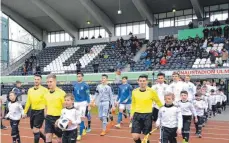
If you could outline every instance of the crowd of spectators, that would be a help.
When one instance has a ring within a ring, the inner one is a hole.
[[[26,58],[24,65],[22,67],[22,75],[27,75],[40,74],[41,72],[40,65],[39,67],[38,61],[35,55],[31,55],[27,60]]]
[[[138,36],[133,36],[133,35],[131,32],[130,35],[131,36],[129,40],[124,40],[121,36],[121,38],[114,42],[111,42],[111,46],[112,48],[116,48],[120,50],[121,50],[121,52],[117,52],[113,51],[114,52],[110,55],[104,54],[100,54],[100,58],[102,58],[106,59],[110,57],[120,57],[117,63],[116,67],[110,67],[110,70],[108,71],[112,71],[123,70],[125,67],[125,63],[128,63],[130,65],[130,69],[133,69],[135,62],[133,59],[133,58],[136,54],[138,50],[142,45],[143,43],[136,37]]]
[[[227,18],[225,22],[226,26],[222,28],[220,25],[222,24],[216,19],[215,20],[211,26],[210,24],[211,28],[209,30],[208,25],[205,25],[205,27],[203,31],[204,39],[208,39],[210,36],[215,42],[216,43],[217,41],[222,42],[220,41],[222,38],[223,37],[227,39],[229,38],[229,19]]]
[[[165,36],[165,38],[161,40],[154,40],[150,43],[148,45],[146,51],[142,53],[140,59],[144,61],[145,65],[145,70],[151,70],[153,66],[157,65],[156,64],[160,63],[160,65],[166,65],[168,60],[173,56],[174,57],[178,56],[179,58],[178,62],[185,62],[186,58],[186,56],[197,56],[197,52],[199,49],[202,39],[198,37],[194,38],[189,37],[188,39],[184,40],[178,40],[172,36]]]
[[[81,37],[80,40],[86,40],[90,39],[86,36],[87,37]],[[92,36],[91,39],[95,39],[95,36]],[[102,38],[101,34],[100,36],[99,34],[98,38]]]

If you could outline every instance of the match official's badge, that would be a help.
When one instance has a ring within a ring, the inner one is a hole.
[[[81,89],[82,90],[85,88],[82,86]]]

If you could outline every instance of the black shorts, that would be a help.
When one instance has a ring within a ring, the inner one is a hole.
[[[146,135],[151,131],[152,127],[152,113],[134,113],[133,119],[132,122],[132,126],[131,133],[136,133],[141,134],[142,132],[145,136]]]
[[[11,136],[15,136],[19,134],[19,130],[18,125],[19,127],[20,120],[11,120],[10,118],[10,125],[12,129],[11,132]]]
[[[217,102],[216,106],[217,108],[221,108],[221,106],[220,102]]]
[[[63,131],[62,142],[63,143],[76,143],[77,135],[78,132],[77,129],[73,129],[75,130],[67,131]]]
[[[216,105],[212,105],[212,111],[215,112],[216,110]]]
[[[157,108],[153,107],[152,112],[152,117],[154,122],[156,122],[158,117],[158,114],[159,110]]]
[[[222,106],[226,106],[226,102],[225,100],[222,104]]]
[[[42,110],[31,110],[30,117],[30,124],[31,130],[33,127],[37,128],[41,128],[43,124],[44,120],[44,109]]]
[[[59,116],[53,116],[47,115],[45,119],[45,133],[52,133],[53,134],[54,133],[57,137],[61,138],[62,136],[62,130],[57,127],[55,127],[55,124],[56,120],[57,120],[61,117]]]

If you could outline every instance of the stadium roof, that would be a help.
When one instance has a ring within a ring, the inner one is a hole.
[[[120,0],[120,3],[122,12],[121,16],[116,13],[119,8],[119,0],[1,0],[2,7],[2,11],[13,19],[26,29],[28,23],[33,25],[33,29],[38,30],[34,32],[39,32],[39,30],[54,31],[58,31],[62,30],[69,31],[74,31],[80,28],[92,27],[99,26],[103,26],[106,30],[111,31],[109,27],[119,23],[124,23],[136,21],[140,21],[148,19],[155,13],[169,12],[174,8],[178,10],[194,8],[195,11],[198,10],[198,5],[201,11],[203,6],[212,5],[223,3],[227,3],[229,0]],[[89,20],[91,22],[90,26],[85,22]],[[19,16],[23,18],[22,22],[17,16]],[[140,4],[138,3],[143,3],[142,6],[135,6]],[[71,37],[75,34],[70,33]],[[27,24],[23,23],[27,21]],[[66,29],[66,24],[68,28]],[[58,20],[55,18],[58,17]]]

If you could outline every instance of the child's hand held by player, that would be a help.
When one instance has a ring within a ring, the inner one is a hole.
[[[177,134],[180,135],[181,135],[182,132],[181,129],[178,128],[177,130]]]
[[[195,118],[195,123],[199,122],[198,121],[198,118],[196,116]]]
[[[70,119],[68,125],[69,126],[73,125],[72,124],[72,121]]]
[[[55,127],[58,127],[59,118],[55,123]]]
[[[91,109],[91,106],[89,104],[88,106],[88,111],[92,110]]]

